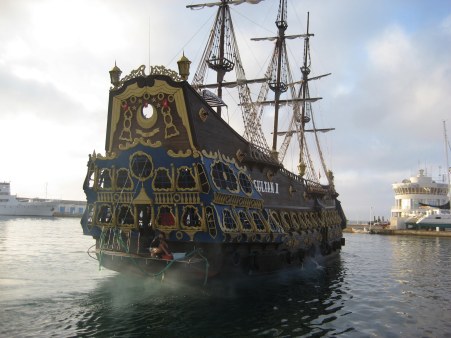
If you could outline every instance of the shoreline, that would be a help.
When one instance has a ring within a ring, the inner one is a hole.
[[[349,226],[342,231],[345,233],[357,233],[355,234],[362,233],[367,234],[390,235],[398,235],[421,236],[425,236],[446,237],[451,237],[451,231],[436,231],[416,230],[390,229],[374,228],[366,232],[363,231],[369,226],[365,225],[353,225]]]

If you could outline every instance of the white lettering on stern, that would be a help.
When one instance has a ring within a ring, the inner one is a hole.
[[[275,183],[266,181],[254,180],[253,182],[255,187],[258,192],[264,193],[279,194],[278,183]]]

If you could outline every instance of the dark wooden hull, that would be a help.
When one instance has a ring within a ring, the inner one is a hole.
[[[107,250],[96,250],[96,254],[101,266],[107,269],[130,275],[134,275],[144,277],[149,277],[157,279],[169,279],[185,281],[194,281],[207,280],[215,275],[215,271],[209,271],[206,260],[200,257],[196,257],[189,259],[184,258],[172,260],[168,260],[157,258],[153,258],[146,254],[133,254]]]
[[[265,275],[302,268],[307,260],[321,261],[329,259],[338,255],[344,243],[343,239],[336,238],[330,241],[327,246],[318,242],[311,243],[303,249],[299,249],[294,253],[279,245],[269,244],[237,244],[206,245],[186,254],[176,254],[173,260],[157,258],[152,258],[147,251],[139,253],[129,253],[113,250],[102,250],[96,249],[95,253],[102,267],[125,274],[169,280],[180,282],[206,282],[211,279],[223,280]]]

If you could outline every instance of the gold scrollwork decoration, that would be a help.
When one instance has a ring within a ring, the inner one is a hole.
[[[142,151],[138,151],[130,155],[129,160],[129,166],[131,175],[141,181],[144,181],[152,176],[154,172],[154,166],[152,157],[148,154]]]
[[[131,122],[133,117],[133,113],[130,107],[128,107],[124,112],[123,128],[119,137],[120,140],[127,141],[132,141],[131,130]]]
[[[236,158],[237,156],[238,161],[242,162],[244,159],[246,155],[241,149],[238,149],[236,153]]]
[[[173,194],[173,202],[177,204],[180,203],[181,199],[181,195],[177,193],[175,194]]]
[[[249,208],[254,208],[261,209],[263,206],[263,202],[264,201],[255,199],[244,197],[237,195],[232,195],[215,192],[213,202],[217,204],[236,206],[240,207]]]
[[[230,157],[226,155],[221,153],[218,150],[218,158],[224,162],[235,165],[236,168],[240,170],[245,170],[246,167],[244,165],[243,167],[239,166],[238,162],[236,161],[235,157]],[[235,155],[236,157],[236,154]]]
[[[217,159],[218,157],[218,153],[216,152],[211,152],[213,151],[207,152],[206,150],[202,150],[202,152],[203,156],[204,156],[211,159]]]
[[[173,118],[171,114],[171,109],[168,103],[168,101],[164,101],[163,105],[161,108],[161,114],[163,115],[163,119],[165,126],[165,139],[168,139],[179,135],[180,133],[177,128],[173,122]],[[161,93],[157,95],[159,98]]]
[[[207,120],[208,116],[209,115],[207,111],[202,107],[199,111],[199,116],[202,122],[205,122]]]
[[[140,129],[136,129],[136,133],[142,136],[143,137],[151,137],[155,135],[160,131],[159,128],[157,128],[153,130],[148,132],[145,132]]]
[[[147,130],[151,128],[156,124],[158,117],[156,107],[149,102],[147,102],[151,100],[148,100],[140,98],[139,101],[139,105],[137,109],[137,115],[136,115],[139,126]],[[147,92],[143,95],[148,94]]]
[[[146,76],[145,71],[145,65],[142,65],[136,69],[131,71],[130,74],[127,75],[120,80],[120,86],[122,86],[124,82],[125,82],[131,79],[139,77],[144,77]]]
[[[105,192],[99,192],[98,194],[97,201],[99,202],[120,203],[131,203],[133,200],[133,192],[122,192],[122,194],[117,193]]]
[[[182,240],[183,238],[183,232],[181,231],[177,231],[176,233],[176,237],[178,240]]]
[[[175,71],[168,69],[165,67],[161,65],[159,66],[150,66],[149,76],[150,75],[165,75],[170,77],[175,81],[181,82],[183,80],[179,74]]]
[[[231,158],[221,153],[219,153],[219,157],[225,162],[233,164],[237,163],[236,162],[234,158]]]
[[[179,150],[177,153],[172,150],[168,150],[167,153],[170,157],[179,158],[185,158],[191,156],[193,154],[191,150],[189,149],[188,149],[184,152],[183,150]]]
[[[120,150],[126,150],[134,147],[140,143],[143,145],[155,148],[161,147],[162,144],[161,141],[152,142],[150,139],[145,140],[142,138],[135,138],[133,142],[127,142],[124,144],[119,144],[119,146],[118,146]]]
[[[272,170],[268,170],[266,174],[267,177],[270,182],[272,181],[274,176],[274,172]]]
[[[195,192],[180,192],[176,194],[180,197],[180,198],[177,203],[182,204],[199,204],[200,202],[200,197],[199,193]],[[176,203],[174,199],[174,193],[170,192],[155,192],[155,204],[172,204]]]
[[[162,75],[169,76],[173,80],[179,82],[183,81],[180,75],[175,71],[168,69],[161,65],[159,66],[150,66],[149,71],[149,75]],[[147,67],[144,65],[142,65],[136,69],[131,71],[129,74],[122,78],[116,86],[111,89],[117,89],[123,86],[126,81],[136,78],[141,77],[146,77],[145,68]]]
[[[94,151],[91,157],[95,162],[96,159],[103,160],[109,160],[117,158],[117,154],[114,152],[106,152],[106,154],[104,155],[102,155],[99,153],[96,154],[95,151]]]

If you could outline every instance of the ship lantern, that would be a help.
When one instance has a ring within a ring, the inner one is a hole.
[[[330,170],[327,171],[327,176],[330,182],[332,183],[334,180],[334,175],[332,171]]]
[[[115,66],[109,71],[110,75],[110,80],[112,85],[116,88],[119,86],[120,81],[120,77],[122,72],[119,67],[118,68],[115,61]]]
[[[179,61],[177,62],[180,76],[183,80],[187,80],[189,75],[189,71],[191,62],[188,58],[185,57],[184,52],[183,55]]]
[[[305,173],[306,167],[306,165],[302,162],[300,162],[298,166],[299,174],[299,176],[303,177]]]

